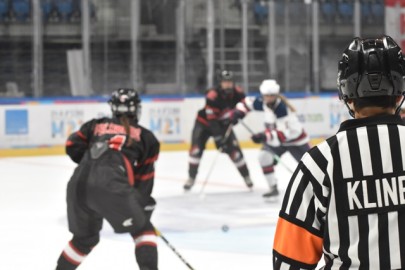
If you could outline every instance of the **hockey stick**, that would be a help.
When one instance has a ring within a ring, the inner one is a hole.
[[[295,173],[283,162],[282,163],[280,156],[279,156],[275,153],[272,150],[271,152],[277,162],[278,163],[282,165],[291,173]],[[255,134],[253,130],[248,126],[247,125],[244,121],[240,119],[239,122],[240,123],[244,126],[247,131],[253,135]],[[265,144],[264,142],[263,144]]]
[[[166,244],[177,256],[190,270],[194,270],[194,269],[181,255],[167,239],[167,238],[163,236],[161,232],[157,229],[155,227],[155,231],[158,237],[159,236]]]
[[[205,178],[199,193],[200,198],[201,198],[205,197],[203,193],[208,182],[210,176],[216,163],[216,161],[218,157],[222,151],[222,148],[220,147],[214,158],[207,174]],[[233,127],[233,124],[230,124],[227,129],[225,134],[223,140],[226,141],[230,135]]]

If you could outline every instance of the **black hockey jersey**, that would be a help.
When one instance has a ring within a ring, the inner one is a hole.
[[[101,118],[91,120],[82,125],[79,130],[70,135],[66,143],[66,152],[74,162],[79,163],[92,146],[97,143],[106,143],[110,151],[117,151],[121,153],[124,165],[128,174],[128,179],[129,183],[139,190],[145,196],[146,202],[152,199],[150,196],[152,191],[155,171],[154,164],[158,157],[160,145],[154,134],[147,129],[139,125],[135,122],[131,123],[129,132],[132,142],[129,146],[127,143],[129,139],[126,131],[124,127],[117,118]]]
[[[206,103],[204,108],[198,111],[197,121],[209,127],[212,133],[215,135],[222,133],[224,129],[226,129],[229,124],[229,120],[227,123],[228,116],[235,107],[237,103],[241,101],[246,97],[243,91],[239,86],[235,86],[232,91],[232,93],[226,93],[221,89],[219,87],[210,89],[207,92],[205,97]],[[224,128],[223,121],[226,122]]]
[[[315,269],[323,254],[325,258],[325,269],[405,269],[405,126],[399,116],[384,115],[358,119],[351,119],[342,123],[338,133],[312,149],[303,157],[293,175],[286,192],[280,213],[274,240],[273,255],[274,269]]]

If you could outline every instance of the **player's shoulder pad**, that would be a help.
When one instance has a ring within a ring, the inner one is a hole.
[[[284,102],[280,101],[276,106],[274,110],[274,112],[277,118],[281,118],[287,116],[288,114],[288,112],[286,104]]]
[[[253,105],[253,109],[258,111],[262,111],[264,110],[263,107],[263,101],[262,97],[256,97],[254,100]]]
[[[94,118],[89,120],[82,124],[79,130],[86,132],[91,131],[89,130],[93,129],[96,124],[101,123],[105,121],[105,120],[104,116],[103,118]]]
[[[160,147],[160,143],[159,141],[155,135],[152,131],[140,125],[137,126],[141,129],[141,138],[146,139],[148,143],[155,144],[159,145]]]
[[[208,90],[207,89],[206,97],[207,99],[214,100],[216,99],[218,95],[217,91],[213,88],[212,88]]]
[[[238,85],[235,85],[234,88],[237,93],[245,94],[244,93],[244,91],[242,87]]]

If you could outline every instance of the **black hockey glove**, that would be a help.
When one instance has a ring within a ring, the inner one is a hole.
[[[231,123],[234,125],[236,125],[239,121],[239,120],[244,118],[246,114],[243,112],[239,110],[236,109],[232,111],[230,118]]]
[[[267,140],[267,138],[264,132],[260,132],[262,133],[258,133],[251,136],[251,138],[254,143],[261,144],[265,143]]]

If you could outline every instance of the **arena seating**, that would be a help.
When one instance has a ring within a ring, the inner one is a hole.
[[[19,22],[23,22],[27,21],[30,17],[31,16],[31,12],[30,1],[28,0],[15,0],[11,1],[11,15],[12,19]]]
[[[323,20],[327,22],[332,22],[334,21],[337,14],[336,4],[335,1],[329,0],[321,0],[320,5],[320,9]]]
[[[41,0],[41,6],[43,17],[45,21],[49,20],[50,16],[51,17],[53,9],[53,1],[51,0]]]
[[[58,14],[61,21],[68,21],[73,13],[73,1],[71,0],[54,0],[54,3]]]
[[[9,4],[7,0],[0,0],[0,22],[3,21],[7,20],[8,18],[9,8]]]
[[[340,0],[338,3],[338,7],[339,17],[343,23],[352,22],[353,14],[354,12],[353,1],[344,0]]]

